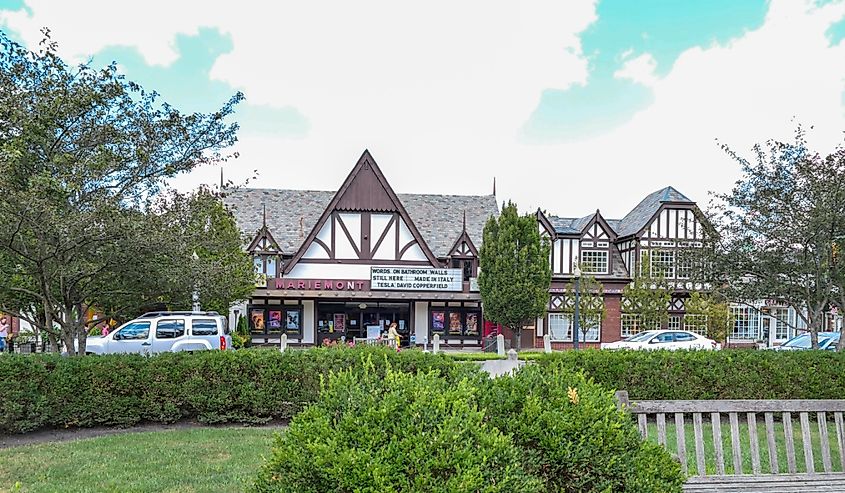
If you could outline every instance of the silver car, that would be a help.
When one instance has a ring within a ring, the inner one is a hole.
[[[123,353],[146,354],[183,351],[216,350],[232,350],[232,342],[227,319],[215,312],[150,312],[124,324],[104,337],[92,336],[86,339],[86,354],[108,354]]]

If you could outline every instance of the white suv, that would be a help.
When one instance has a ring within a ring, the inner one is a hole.
[[[86,339],[86,354],[104,354],[125,353],[146,354],[166,352],[209,350],[215,349],[224,350],[232,349],[232,342],[226,317],[220,315],[216,312],[150,312],[124,324],[104,337],[91,336]]]

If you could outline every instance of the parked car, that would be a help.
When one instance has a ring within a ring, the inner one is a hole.
[[[812,348],[810,333],[802,333],[791,338],[781,345],[770,349],[780,351],[807,350]],[[819,349],[835,351],[840,337],[840,332],[818,332]]]
[[[674,330],[651,330],[642,332],[621,341],[600,344],[602,349],[660,350],[661,349],[671,350],[686,349],[693,349],[710,350],[721,349],[721,345],[715,341],[690,331]]]
[[[150,312],[124,324],[105,336],[88,337],[86,343],[86,354],[105,354],[124,353],[147,354],[166,352],[210,350],[232,350],[232,341],[226,317],[222,316],[215,312]]]

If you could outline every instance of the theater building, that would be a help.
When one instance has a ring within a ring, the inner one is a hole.
[[[462,195],[396,194],[367,150],[335,192],[274,189],[237,189],[224,198],[242,230],[253,239],[246,248],[253,256],[259,281],[251,299],[233,310],[233,316],[247,315],[255,344],[277,344],[283,332],[291,343],[297,345],[318,345],[330,341],[348,341],[376,337],[395,321],[403,344],[422,344],[432,341],[435,333],[450,347],[480,347],[482,338],[492,327],[484,323],[480,296],[477,288],[478,252],[486,220],[499,214],[495,195],[469,196]]]

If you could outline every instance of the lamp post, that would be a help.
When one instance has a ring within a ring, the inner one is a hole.
[[[201,308],[199,300],[199,295],[198,288],[195,282],[194,289],[192,295],[192,312],[200,312]],[[192,259],[196,265],[196,263],[199,259],[198,255],[194,251],[192,255]]]
[[[580,280],[582,273],[579,266],[576,264],[573,271],[575,282],[575,303],[574,310],[573,333],[573,350],[579,350],[579,340],[580,324],[579,319],[580,297]]]

